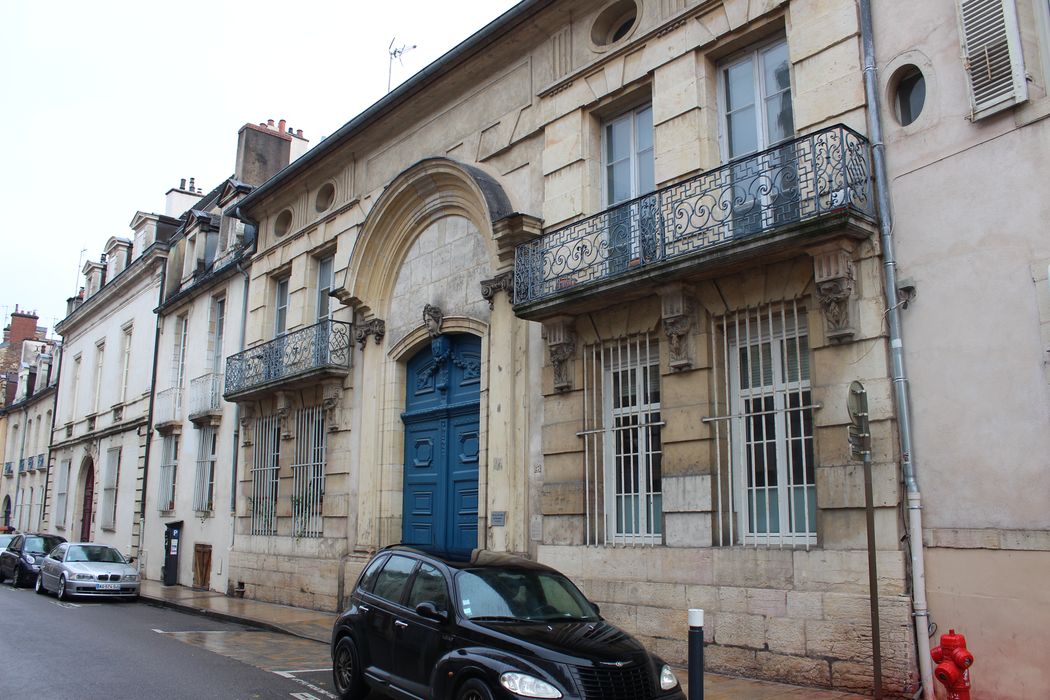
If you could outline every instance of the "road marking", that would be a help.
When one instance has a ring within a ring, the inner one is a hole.
[[[273,673],[287,677],[292,677],[292,674],[307,673],[328,672],[332,670],[331,668],[321,668],[317,669],[303,669],[284,671],[273,671]]]
[[[231,632],[231,630],[193,630],[165,631],[154,627],[151,631],[160,634],[227,634]]]
[[[291,675],[291,672],[280,672],[274,671],[275,674],[296,682],[316,693],[319,693],[321,696],[338,700],[337,696],[330,693],[328,691],[305,680]],[[303,700],[318,700],[320,699],[307,693],[292,693],[291,696]]]

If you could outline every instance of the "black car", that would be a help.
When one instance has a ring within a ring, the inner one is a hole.
[[[0,581],[11,578],[16,587],[32,585],[36,579],[40,569],[40,564],[44,557],[53,549],[67,540],[57,535],[38,533],[25,533],[16,535],[5,550],[0,553]]]
[[[480,700],[534,698],[559,698],[587,700],[685,700],[672,669],[627,633],[602,619],[597,608],[563,575],[549,567],[522,558],[482,551],[462,559],[435,555],[400,545],[380,550],[359,577],[346,610],[335,622],[332,640],[333,673],[337,691],[344,700],[362,697],[370,690],[393,697],[441,700]]]

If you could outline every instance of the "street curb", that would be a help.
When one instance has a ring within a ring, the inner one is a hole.
[[[154,597],[140,593],[139,597],[140,601],[161,607],[165,607],[226,622],[238,623],[311,641],[328,644],[330,639],[321,639],[298,632],[293,629],[265,621],[219,612],[208,608],[204,608],[163,598]]]

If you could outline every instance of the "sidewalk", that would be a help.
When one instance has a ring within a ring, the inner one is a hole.
[[[328,644],[337,614],[245,599],[231,598],[216,592],[195,590],[181,586],[167,587],[156,581],[142,580],[140,596],[145,601],[193,613],[233,622],[241,623]],[[704,677],[704,700],[861,700],[864,696],[826,690],[800,687],[708,673]],[[685,690],[686,670],[677,668],[676,672]]]

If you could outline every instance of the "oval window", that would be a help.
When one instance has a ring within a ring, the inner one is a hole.
[[[600,13],[592,26],[591,37],[592,43],[598,47],[606,46],[621,40],[629,34],[636,24],[638,13],[637,4],[632,0],[620,0],[611,4]]]
[[[331,207],[335,196],[335,189],[333,183],[325,183],[319,190],[315,198],[315,210],[319,213],[326,211]]]
[[[278,215],[274,224],[274,232],[276,236],[281,237],[288,233],[291,227],[292,219],[292,210],[286,209]]]
[[[926,94],[925,78],[919,68],[914,65],[907,65],[898,70],[895,82],[894,99],[897,120],[903,126],[908,126],[916,120],[923,110]]]

